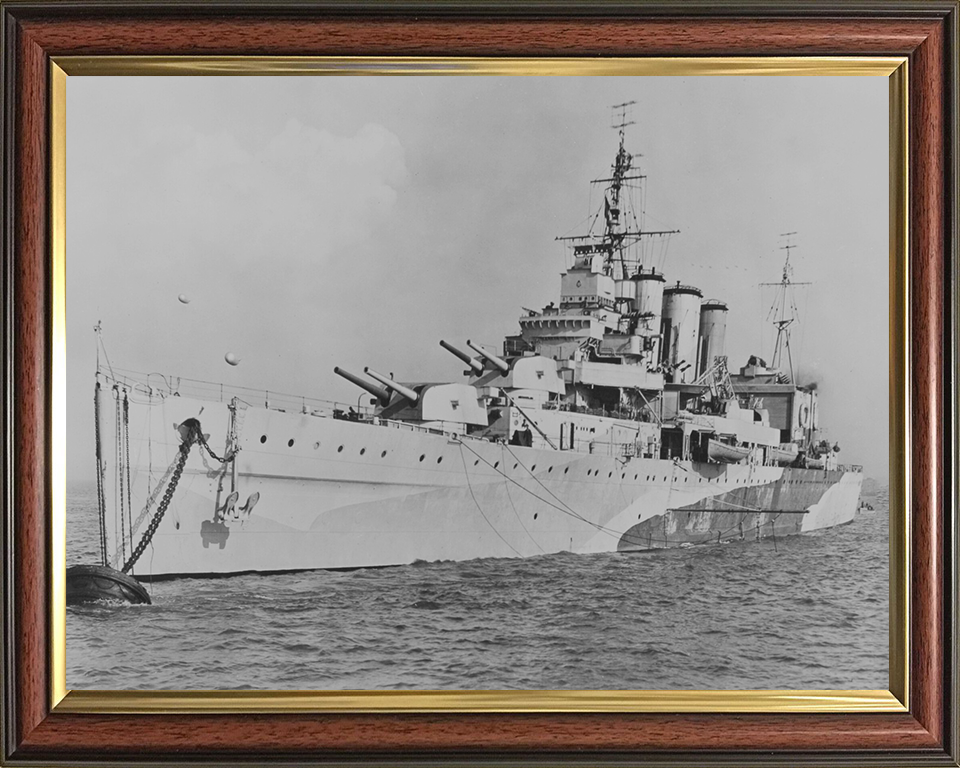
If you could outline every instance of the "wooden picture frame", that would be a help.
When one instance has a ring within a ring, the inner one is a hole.
[[[480,4],[203,3],[163,2],[128,4],[80,0],[73,2],[2,2],[4,390],[3,761],[11,764],[187,762],[596,763],[905,764],[958,765],[956,433],[957,2],[786,3]],[[495,706],[469,712],[450,709],[311,712],[310,708],[191,707],[191,697],[171,695],[147,707],[79,709],[61,705],[54,674],[52,591],[63,587],[52,567],[50,541],[59,526],[55,407],[63,385],[53,367],[59,317],[51,279],[64,244],[58,241],[62,174],[52,170],[52,107],[64,84],[57,60],[72,58],[95,68],[98,56],[525,57],[905,57],[909,84],[905,130],[909,172],[903,199],[891,201],[892,211],[908,209],[907,223],[892,215],[890,239],[904,238],[909,270],[892,278],[891,313],[904,298],[909,333],[891,342],[892,360],[911,360],[899,389],[911,398],[892,425],[908,470],[902,479],[910,525],[902,544],[908,555],[904,608],[906,689],[895,692],[908,706],[806,712],[729,707],[727,712],[665,706],[663,711],[628,711],[611,706],[559,712],[533,706],[518,712]]]

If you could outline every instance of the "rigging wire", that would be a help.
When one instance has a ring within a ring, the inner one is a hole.
[[[538,484],[552,497],[559,503],[565,507],[572,514],[577,518],[589,523],[589,521],[570,507],[567,503],[562,500],[548,488],[545,485],[529,468],[525,466],[523,462],[518,458],[507,445],[506,449],[521,467],[523,467]]]
[[[512,496],[509,489],[509,484],[504,483],[504,489],[513,511],[521,527],[538,549],[540,549],[541,553],[545,553],[545,551],[528,531],[523,523],[519,513],[512,500]],[[503,444],[501,444],[501,456],[503,453]],[[502,456],[501,460],[505,462]]]
[[[580,515],[554,494],[524,465],[507,446],[508,451],[527,472],[555,499],[567,509],[559,507],[530,490],[492,465],[478,453],[461,441],[460,444],[468,449],[482,461],[508,480],[546,505],[583,522],[601,532],[606,533],[619,541],[626,533],[615,530],[594,522]],[[721,537],[740,526],[750,513],[762,513],[763,509],[746,507],[714,498],[715,502],[722,503],[745,510],[738,524],[722,530],[717,533]],[[700,539],[696,541],[679,541],[662,538],[654,539],[650,536],[645,537],[649,540],[664,544],[707,544],[713,542],[713,532],[708,539]],[[662,516],[665,522],[667,513],[673,511],[684,511],[680,509],[676,510],[669,509],[669,497],[668,507]],[[674,485],[672,481],[668,491],[672,493]]]
[[[101,554],[102,565],[107,565],[106,516],[106,508],[104,482],[104,466],[102,454],[101,425],[101,409],[100,400],[101,386],[98,379],[95,384],[94,402],[95,406],[95,445],[97,480],[98,511]]]
[[[115,402],[114,423],[114,454],[116,471],[114,481],[114,538],[119,529],[122,516],[120,512],[123,496],[122,484],[123,478],[121,467],[121,440],[120,407],[118,390],[116,386],[112,389]],[[125,546],[123,537],[120,538],[121,547]]]
[[[126,504],[127,520],[132,528],[132,495],[130,469],[131,464],[130,459],[129,416],[129,405],[126,392],[124,392],[123,409],[123,436],[125,460],[126,489],[127,493]],[[133,550],[132,529],[129,533],[129,544],[131,551]],[[121,518],[122,528],[123,530],[123,521]]]
[[[570,510],[565,509],[541,497],[512,478],[507,475],[501,470],[493,465],[468,445],[460,441],[463,446],[473,453],[482,461],[507,480],[546,505],[555,509],[565,514],[576,518],[600,531],[605,532],[614,537],[619,539],[620,533],[611,529],[606,528],[601,525],[581,516]]]
[[[485,521],[491,529],[504,544],[519,557],[522,557],[521,553],[512,546],[500,533],[487,517],[483,511],[475,495],[471,484],[463,451],[463,442],[458,440],[460,447],[460,453],[467,483],[470,494],[478,510]]]

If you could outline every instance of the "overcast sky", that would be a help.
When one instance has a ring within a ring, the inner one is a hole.
[[[101,319],[110,360],[118,367],[355,402],[359,391],[333,374],[333,365],[393,371],[400,380],[458,380],[463,366],[437,345],[440,337],[459,344],[467,338],[498,346],[504,335],[516,333],[521,306],[537,308],[557,299],[565,255],[555,236],[581,232],[603,198],[588,182],[607,174],[618,144],[609,106],[636,99],[627,144],[647,176],[646,223],[652,229],[677,229],[662,264],[668,280],[691,284],[730,305],[726,350],[735,371],[753,354],[771,355],[772,338],[766,318],[772,293],[758,284],[780,278],[782,233],[795,230],[794,279],[813,283],[796,291],[801,320],[793,339],[801,380],[820,384],[821,424],[842,449],[841,462],[862,463],[874,478],[888,476],[888,88],[886,78],[426,77],[71,77],[67,80],[68,478],[94,479],[92,398],[95,364],[94,324]],[[223,361],[229,350],[243,360],[234,368]]]

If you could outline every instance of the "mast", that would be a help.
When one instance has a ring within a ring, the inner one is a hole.
[[[777,283],[761,283],[761,286],[773,286],[777,289],[768,317],[777,330],[771,367],[777,369],[782,367],[784,354],[786,354],[789,370],[790,382],[796,382],[790,342],[791,325],[799,319],[793,289],[797,286],[811,285],[809,282],[796,282],[792,280],[793,268],[790,262],[791,250],[797,247],[792,238],[797,235],[797,231],[780,234],[787,241],[779,249],[787,251],[782,273],[781,281]]]
[[[626,110],[637,102],[631,101],[613,107],[614,110],[620,110],[619,122],[611,126],[619,132],[619,148],[612,169],[612,177],[608,180],[610,185],[604,197],[605,239],[611,244],[611,249],[616,248],[621,268],[625,273],[626,267],[624,262],[623,247],[624,230],[620,220],[621,206],[621,192],[624,182],[630,180],[641,180],[645,177],[641,174],[628,175],[632,168],[633,157],[625,150],[625,128],[636,123],[627,119]]]
[[[627,110],[638,102],[631,101],[612,106],[615,113],[612,128],[618,131],[619,141],[618,150],[608,178],[592,179],[591,184],[607,184],[603,202],[604,230],[602,236],[590,232],[585,235],[556,237],[557,241],[595,241],[591,244],[575,246],[575,253],[603,253],[606,273],[611,275],[615,265],[619,267],[621,279],[627,277],[630,265],[636,268],[642,266],[642,259],[628,259],[627,248],[644,237],[676,235],[680,230],[644,230],[635,212],[631,211],[635,224],[632,230],[624,206],[623,188],[630,186],[627,182],[635,181],[640,182],[646,178],[634,165],[635,156],[626,150],[625,143],[626,128],[636,122],[628,119]]]

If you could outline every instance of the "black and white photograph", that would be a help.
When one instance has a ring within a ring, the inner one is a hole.
[[[890,95],[886,77],[369,76],[68,78],[66,180],[67,411],[67,688],[77,690],[886,690],[889,686]]]

